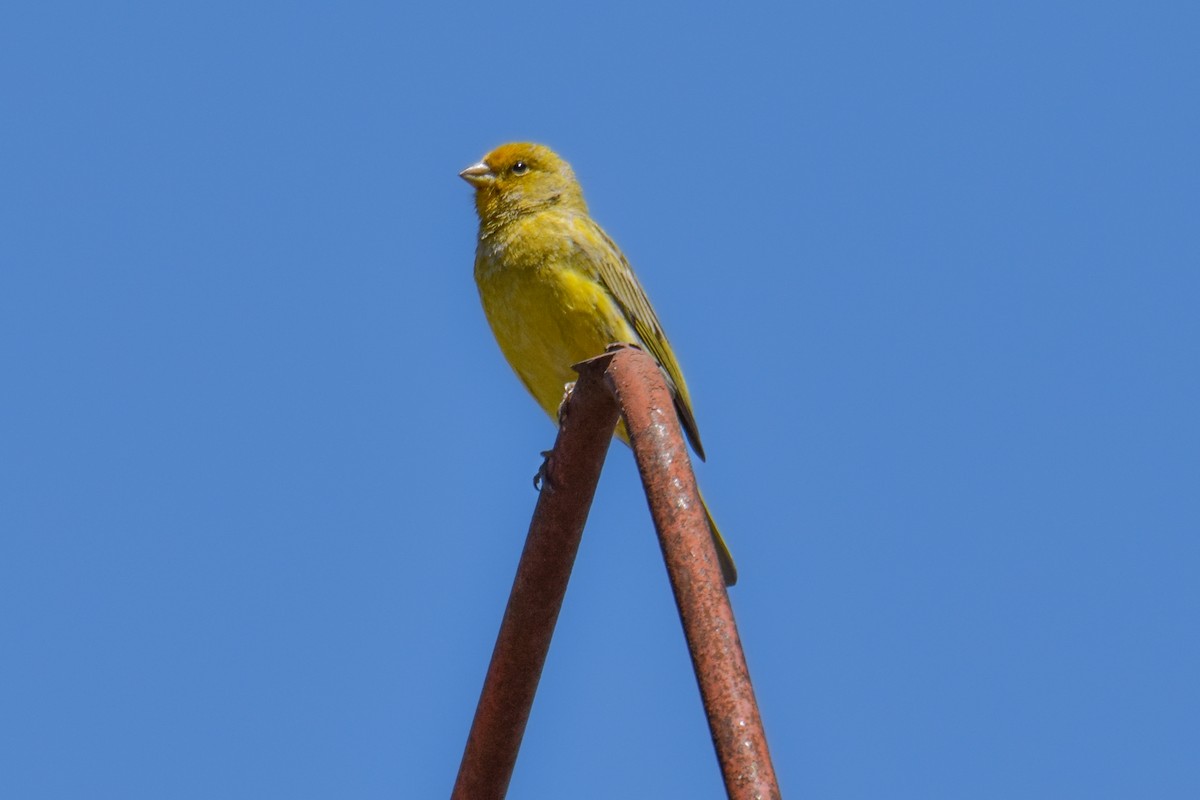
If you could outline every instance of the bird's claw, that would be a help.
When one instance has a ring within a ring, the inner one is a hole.
[[[533,485],[538,492],[542,491],[543,487],[553,490],[554,486],[551,474],[552,450],[541,451],[543,460],[533,478]]]

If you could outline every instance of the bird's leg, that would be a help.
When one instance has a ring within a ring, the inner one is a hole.
[[[540,492],[544,486],[552,490],[554,488],[551,476],[552,449],[540,452],[544,459],[533,479],[534,487]],[[557,411],[557,417],[560,427],[566,422],[568,404],[575,387],[575,382],[570,382],[564,385],[564,394]]]
[[[574,390],[576,383],[573,381],[564,385],[564,393],[559,405],[557,412],[557,417],[560,428],[565,423],[567,415],[567,407]]]
[[[551,475],[552,457],[553,450],[541,451],[543,461],[533,479],[534,487],[540,492],[544,486],[552,490],[554,488]],[[557,417],[560,427],[565,423],[567,415],[567,408],[576,383],[570,382],[564,385],[564,394],[557,411]]]

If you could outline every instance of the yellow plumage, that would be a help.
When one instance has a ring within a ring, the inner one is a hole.
[[[545,146],[515,142],[499,147],[460,174],[474,186],[480,225],[474,273],[484,311],[503,354],[532,395],[547,413],[555,418],[565,385],[576,378],[571,365],[603,352],[610,343],[621,342],[637,343],[657,359],[670,385],[684,430],[701,460],[704,455],[684,378],[652,306],[620,249],[590,217],[578,183],[569,165]],[[710,514],[708,518],[727,584],[737,581],[732,559]],[[628,442],[622,425],[617,434]]]

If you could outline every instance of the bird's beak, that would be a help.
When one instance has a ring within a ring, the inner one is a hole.
[[[481,161],[464,169],[459,173],[460,177],[477,188],[485,185],[491,182],[495,177],[490,168],[485,162]]]

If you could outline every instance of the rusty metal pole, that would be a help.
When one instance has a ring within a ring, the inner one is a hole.
[[[452,800],[501,800],[506,793],[528,717],[603,463],[618,419],[617,405],[602,376],[611,356],[607,354],[578,366],[580,376],[564,412],[555,445],[547,461],[544,485],[534,513],[452,795]]]
[[[610,349],[612,358],[605,375],[620,405],[645,489],[685,633],[728,796],[731,800],[772,799],[781,797],[736,625],[671,395],[656,361],[643,351],[628,347]]]

